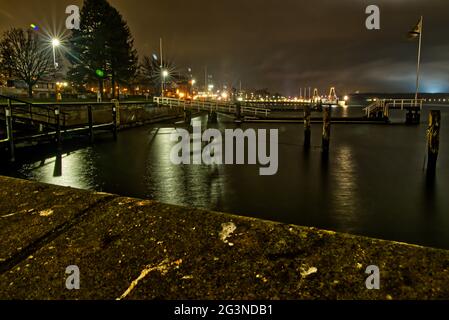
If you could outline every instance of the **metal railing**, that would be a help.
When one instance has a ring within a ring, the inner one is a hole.
[[[92,106],[100,103],[64,103],[60,102],[52,103],[33,103],[6,96],[0,95],[0,99],[5,99],[8,104],[0,104],[0,119],[3,115],[6,125],[6,133],[7,137],[4,139],[0,139],[0,143],[8,143],[8,147],[11,161],[15,161],[15,143],[24,140],[33,140],[45,138],[54,137],[59,149],[60,148],[62,139],[62,132],[66,133],[73,132],[87,131],[92,142],[94,129],[111,129],[115,140],[117,137],[118,121],[120,102],[114,101],[100,104],[110,106],[112,114],[111,122],[94,125]],[[66,125],[66,120],[71,113],[60,110],[65,106],[74,106],[87,107],[88,119],[88,123],[79,124],[71,128]],[[29,126],[39,124],[39,134],[27,134],[23,136],[16,136],[13,125],[19,123]],[[43,126],[50,130],[43,132]]]
[[[402,111],[405,107],[413,107],[417,108],[419,107],[422,111],[424,99],[417,99],[419,100],[411,99],[391,99],[389,100],[384,100],[387,106],[395,108],[399,108],[400,107]]]
[[[60,110],[59,104],[35,104],[7,96],[0,95],[0,99],[5,99],[7,102],[6,106],[5,104],[0,105],[0,115],[6,115],[6,110],[9,109],[10,111],[10,116],[16,120],[20,120],[24,122],[34,122],[54,127],[58,124],[56,122],[57,118],[62,118],[63,125],[65,124],[68,114]]]
[[[237,113],[238,105],[234,103],[228,102],[217,101],[201,100],[189,100],[172,98],[162,97],[154,97],[153,99],[154,103],[172,108],[176,108],[191,109],[199,111],[211,111],[226,113]],[[241,114],[248,114],[257,116],[260,115],[268,116],[270,114],[271,110],[267,108],[254,107],[243,105],[241,105]]]
[[[424,99],[382,99],[374,102],[369,105],[364,109],[368,118],[370,118],[373,113],[382,111],[385,116],[389,116],[390,112],[390,109],[402,109],[400,110],[416,108],[417,109],[422,110],[424,101]]]
[[[380,108],[380,106],[379,101],[376,101],[372,103],[365,108],[364,109],[366,113],[367,117],[370,117],[371,113],[373,113],[376,109]]]

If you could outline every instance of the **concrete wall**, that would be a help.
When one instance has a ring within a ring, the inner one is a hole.
[[[263,299],[449,299],[449,252],[404,244],[283,224],[136,199],[54,186],[3,177],[0,177],[0,299]],[[377,265],[380,269],[380,290],[368,290],[365,283],[368,276],[365,272],[368,265]],[[76,265],[80,272],[80,290],[66,289],[66,267]]]
[[[159,108],[151,104],[139,103],[134,103],[132,104],[121,104],[119,107],[119,123],[124,126],[148,122],[161,117],[170,117],[177,116],[181,114],[179,110],[164,108]],[[68,127],[86,124],[88,123],[88,109],[87,105],[77,105],[75,106],[65,105],[61,107],[61,112],[65,114],[65,120]],[[112,122],[112,105],[92,105],[94,124],[102,124]]]

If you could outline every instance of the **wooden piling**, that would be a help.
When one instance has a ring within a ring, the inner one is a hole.
[[[60,123],[60,107],[58,106],[57,105],[54,111],[55,115],[56,134],[56,142],[58,150],[61,150],[62,146],[61,126]]]
[[[304,108],[304,148],[308,149],[311,145],[311,105],[306,104]]]
[[[330,144],[331,126],[331,106],[329,105],[328,107],[324,107],[323,110],[323,122],[322,143],[322,149],[323,153],[327,154],[329,151]]]
[[[192,117],[192,112],[189,110],[184,110],[184,119],[185,125],[186,123],[189,127],[191,125]]]
[[[415,110],[415,124],[420,124],[421,118],[421,111],[419,110]]]
[[[53,175],[53,177],[61,177],[62,175],[62,152],[59,150],[58,149],[56,156],[54,168]]]
[[[217,112],[215,111],[210,111],[208,117],[208,122],[211,124],[216,124],[218,121]]]
[[[112,129],[114,140],[117,140],[117,108],[115,104],[114,104],[112,108],[112,116],[113,120],[112,125]]]
[[[406,120],[406,124],[408,125],[412,125],[419,124],[420,122],[421,113],[420,110],[416,110],[410,109],[408,111],[407,109]]]
[[[433,173],[436,171],[436,168],[439,150],[440,133],[441,117],[441,112],[439,111],[432,110],[429,115],[429,126],[427,132],[428,157],[428,164],[427,168],[428,172]]]
[[[241,122],[242,120],[242,111],[241,104],[242,103],[238,102],[236,104],[236,120],[237,122]]]
[[[114,100],[110,100],[114,103],[116,110],[116,122],[117,128],[119,128],[121,124],[120,109],[120,101],[117,99],[112,99]]]
[[[12,106],[11,101],[12,100],[8,99],[8,106],[5,110],[6,120],[7,138],[8,140],[10,157],[10,161],[13,162],[15,161],[15,151],[14,136],[13,131],[12,110]]]
[[[95,142],[94,141],[94,137],[93,122],[93,118],[92,105],[88,105],[88,116],[89,134],[89,138],[91,143]]]

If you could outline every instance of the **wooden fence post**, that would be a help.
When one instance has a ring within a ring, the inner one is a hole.
[[[186,125],[190,126],[192,121],[192,111],[188,110],[184,110],[184,121]]]

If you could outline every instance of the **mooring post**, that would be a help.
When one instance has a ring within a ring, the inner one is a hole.
[[[411,125],[414,124],[414,114],[412,109],[408,109],[407,111],[406,118],[406,123],[407,125]]]
[[[120,108],[120,101],[117,99],[113,99],[112,102],[114,103],[116,110],[116,120],[117,128],[120,128],[121,123]]]
[[[11,101],[12,100],[8,99],[8,105],[6,109],[5,110],[6,121],[7,137],[9,144],[10,161],[13,162],[15,161],[15,151],[14,136],[13,131],[12,110],[12,106]]]
[[[427,132],[428,157],[428,164],[427,168],[428,172],[433,173],[436,171],[436,168],[439,150],[440,133],[441,117],[441,112],[439,111],[432,110],[429,115],[429,126]]]
[[[310,148],[311,144],[311,105],[307,104],[306,104],[304,108],[304,146],[306,149]]]
[[[418,108],[416,111],[415,109],[415,122],[416,124],[420,124],[421,118],[421,112]]]
[[[186,125],[190,126],[192,121],[192,111],[187,109],[185,110],[184,111],[184,121]]]
[[[88,116],[89,134],[90,142],[93,143],[94,141],[94,137],[93,122],[93,118],[92,105],[88,105]]]
[[[331,128],[331,106],[329,105],[328,107],[324,107],[323,110],[323,122],[322,143],[322,149],[323,153],[327,154],[329,151],[330,142]]]
[[[240,102],[237,102],[236,105],[236,120],[237,122],[241,122],[242,116],[242,112],[240,111],[242,111]]]
[[[406,124],[411,125],[420,123],[420,119],[421,115],[420,114],[420,110],[416,109],[409,108],[407,111],[406,118]]]
[[[116,104],[113,104],[112,109],[112,117],[113,119],[112,128],[114,140],[117,140],[117,108]]]
[[[56,133],[56,141],[58,150],[61,150],[62,141],[61,136],[60,116],[60,106],[56,106],[55,110],[54,111],[55,115]]]
[[[208,116],[208,122],[211,124],[216,124],[218,122],[217,113],[216,111],[210,111],[210,112]]]

